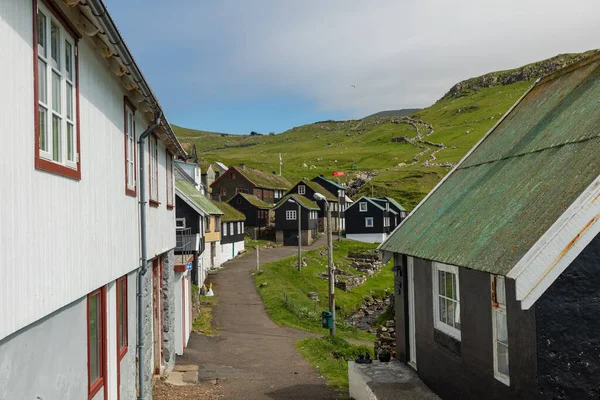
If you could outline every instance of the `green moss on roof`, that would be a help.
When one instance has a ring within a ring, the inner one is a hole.
[[[208,214],[216,214],[220,215],[224,213],[217,207],[207,198],[200,193],[191,183],[184,181],[180,180],[176,180],[175,184],[177,189],[184,195],[187,197]]]
[[[246,219],[245,215],[237,210],[227,203],[212,200],[210,201],[224,213],[221,219],[222,222],[239,221],[245,221]]]
[[[292,185],[282,176],[265,172],[257,169],[251,168],[246,166],[245,168],[238,167],[234,167],[237,171],[256,186],[260,188],[275,189],[288,190]]]
[[[305,208],[311,210],[320,210],[319,206],[316,203],[301,195],[295,194],[289,194],[291,195],[287,195],[274,206],[275,210],[277,208],[287,201],[288,201],[288,199],[292,198],[296,201],[297,201]]]
[[[299,182],[300,183],[304,184],[309,187],[314,191],[326,197],[327,200],[337,202],[338,200],[336,196],[335,196],[322,186],[319,184],[315,182],[305,179],[304,179]]]
[[[259,208],[268,209],[272,208],[272,205],[265,202],[260,199],[256,196],[251,194],[243,193],[238,193],[251,204]]]
[[[600,174],[600,131],[600,108],[597,103],[600,96],[600,59],[596,58],[592,62],[580,64],[572,70],[556,74],[543,80],[533,88],[515,108],[452,174],[414,212],[381,246],[382,250],[394,252],[502,275],[507,274],[566,210]]]

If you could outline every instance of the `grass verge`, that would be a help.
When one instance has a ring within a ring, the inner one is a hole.
[[[296,342],[296,347],[304,359],[306,359],[313,367],[317,368],[322,375],[327,378],[328,385],[340,390],[348,390],[348,366],[347,362],[355,360],[358,355],[368,352],[373,358],[373,349],[366,346],[351,344],[340,338],[322,337],[320,338],[308,338]]]
[[[212,326],[212,312],[213,308],[217,303],[217,296],[205,297],[207,296],[200,296],[200,305],[198,314],[193,323],[192,327],[194,332],[207,336],[216,336],[218,333],[216,329]]]
[[[247,235],[245,238],[245,248],[259,246],[263,247],[267,244],[273,244],[274,242],[270,240],[266,240],[260,239],[256,240],[250,239]]]
[[[328,309],[328,281],[321,275],[327,271],[327,259],[326,250],[321,248],[303,254],[307,264],[301,271],[297,271],[295,255],[275,262],[263,265],[261,271],[255,274],[255,283],[271,319],[277,324],[324,335],[329,331],[321,327],[321,311]],[[337,329],[338,336],[367,341],[374,341],[374,335],[358,330],[344,319],[347,315],[357,310],[368,297],[382,298],[393,291],[393,280],[392,263],[388,263],[377,273],[367,279],[366,283],[347,292],[336,289]],[[347,240],[334,243],[334,262],[338,268],[350,275],[359,275],[358,271],[349,266],[350,261],[346,256],[351,252],[374,251],[376,245]],[[316,303],[308,298],[308,292],[317,292],[320,300]]]

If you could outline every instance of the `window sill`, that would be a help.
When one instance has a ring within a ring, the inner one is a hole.
[[[126,344],[123,348],[118,351],[118,361],[120,362],[124,357],[127,353],[128,349],[128,347]]]
[[[98,392],[104,387],[104,378],[100,376],[94,383],[90,385],[88,393],[88,399],[93,399]]]
[[[166,208],[169,210],[173,210],[174,209],[174,205],[170,204],[167,204]]]
[[[161,203],[155,200],[151,199],[149,200],[149,204],[151,207],[155,207],[155,208],[159,207],[160,204]]]
[[[62,176],[79,181],[81,178],[80,165],[78,162],[78,169],[74,169],[45,159],[38,156],[35,159],[35,168],[39,170],[45,171],[50,173]]]
[[[135,188],[134,189],[130,189],[126,188],[125,193],[127,196],[136,197],[137,197],[137,192]]]
[[[434,327],[434,341],[438,346],[447,350],[456,356],[461,356],[461,341],[450,335]]]

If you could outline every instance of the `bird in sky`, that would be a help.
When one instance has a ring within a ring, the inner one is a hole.
[[[356,86],[355,85],[351,85],[351,87],[356,88]]]

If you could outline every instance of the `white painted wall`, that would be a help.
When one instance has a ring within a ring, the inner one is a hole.
[[[370,243],[382,243],[387,237],[388,236],[384,233],[372,233],[368,234],[347,234],[347,238],[350,239],[363,242]]]
[[[239,253],[239,252],[244,250],[244,240],[236,242],[225,244],[221,244],[220,257],[221,263],[224,263],[236,257]]]
[[[139,267],[138,200],[125,195],[123,97],[125,91],[87,37],[79,42],[81,181],[76,181],[34,169],[34,101],[32,33],[32,0],[15,0],[0,3],[0,46],[4,53],[0,66],[0,117],[4,123],[2,137],[5,148],[0,176],[2,199],[0,214],[0,302],[5,312],[0,312],[0,340],[113,280]],[[160,208],[149,208],[149,250],[150,257],[175,247],[174,211],[166,210],[166,159],[164,144],[159,142],[159,188]],[[141,133],[149,123],[137,112],[137,134]]]

